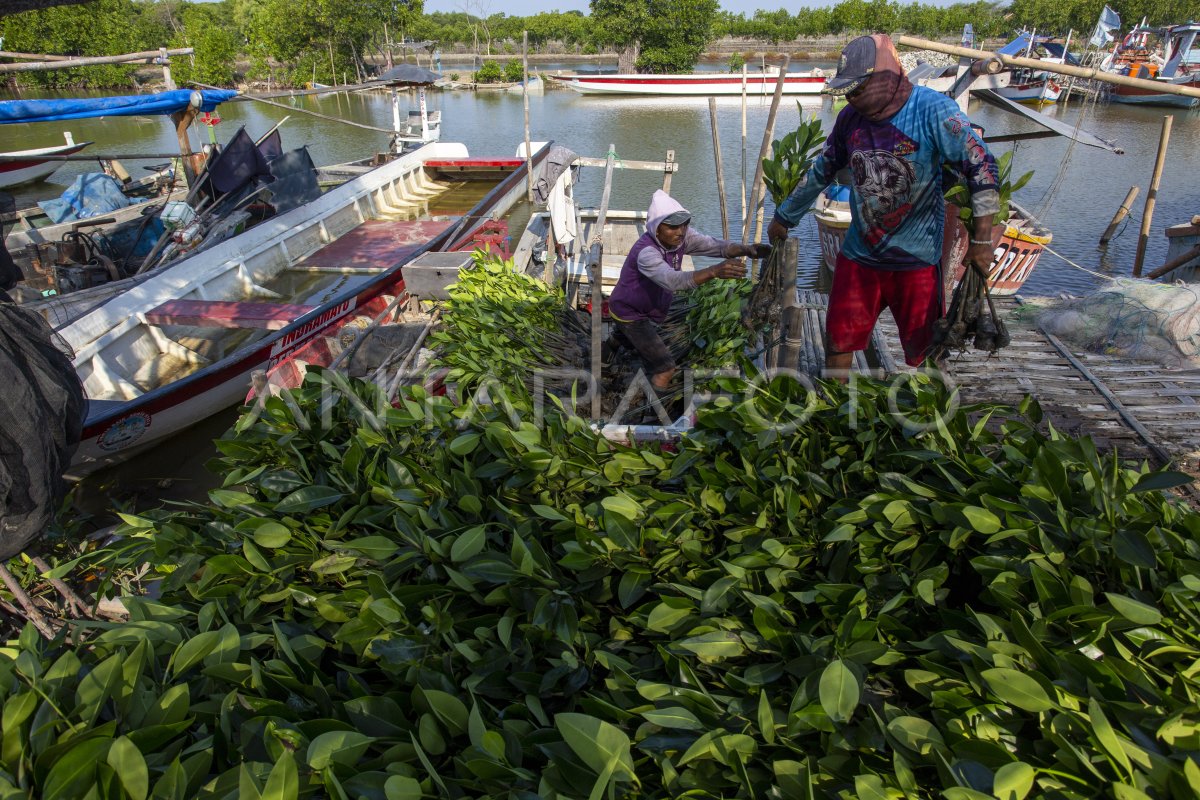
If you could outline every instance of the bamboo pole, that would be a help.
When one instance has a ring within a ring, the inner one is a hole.
[[[722,237],[728,241],[730,233],[726,196],[723,172],[723,163],[719,137],[715,97],[710,97],[708,101],[711,131],[713,142],[716,176],[722,226]]]
[[[1174,116],[1169,114],[1163,117],[1163,119],[1158,150],[1150,185],[1148,189],[1133,269],[1133,277],[1140,277],[1141,274],[1161,176],[1165,163],[1165,158]]]
[[[1127,215],[1131,209],[1133,203],[1140,191],[1140,186],[1134,185],[1130,189],[1121,205],[1114,215],[1108,226],[1101,236],[1099,242],[1102,245],[1107,244],[1111,239],[1118,225]]]
[[[161,58],[163,50],[155,50],[112,56],[100,56],[80,58],[71,58],[46,62],[0,64],[0,73],[46,71],[107,64],[127,63],[140,61],[151,63]],[[166,49],[165,53],[169,56],[194,54],[193,48]]]
[[[42,54],[35,54],[11,51],[0,50],[0,58],[8,58],[25,60],[48,61],[69,61],[75,57],[69,56]]]
[[[526,29],[522,34],[523,95],[524,117],[524,133],[527,174],[527,201],[532,203],[534,198],[533,186],[534,182],[531,147],[528,75],[528,33]]]
[[[909,36],[898,36],[895,41],[897,45],[929,50],[974,59],[996,58],[1008,67],[1025,67],[1058,74],[1072,76],[1119,85],[1200,99],[1200,89],[1173,84],[1165,81],[1147,80],[1109,73],[1095,67],[1087,68],[1064,64],[1048,63],[1042,60],[1028,59],[986,51],[974,50]]]
[[[748,241],[752,214],[759,204],[762,195],[763,181],[763,159],[767,157],[771,144],[776,119],[784,85],[786,80],[787,69],[790,62],[790,56],[785,56],[778,78],[769,112],[754,178],[751,188],[751,202],[748,209],[750,214],[744,219],[741,243],[745,245]]]
[[[741,218],[744,224],[747,217],[747,66],[743,62],[742,69],[741,92],[741,199],[742,213]]]
[[[76,162],[119,159],[127,160],[150,159],[172,159],[180,157],[178,153],[168,154],[154,153],[149,154],[93,155],[49,155],[32,157],[28,155],[0,154],[0,163],[19,161],[31,161],[29,160],[64,162]]]
[[[600,420],[602,412],[601,406],[602,392],[601,384],[602,370],[601,345],[603,293],[602,289],[603,275],[603,236],[611,193],[613,172],[616,153],[614,144],[610,144],[607,156],[605,176],[601,202],[593,234],[592,255],[590,259],[591,301],[591,377],[592,381],[591,418],[595,421]]]

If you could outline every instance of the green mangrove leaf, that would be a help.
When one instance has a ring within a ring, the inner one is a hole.
[[[981,671],[981,675],[990,689],[1000,700],[1023,710],[1035,713],[1046,711],[1054,707],[1054,703],[1045,690],[1036,680],[1025,673],[1006,668],[993,668]]]
[[[993,794],[999,800],[1023,800],[1033,787],[1036,776],[1035,769],[1023,762],[1013,762],[1002,766],[996,771],[993,786]]]
[[[745,645],[742,640],[737,634],[727,631],[715,631],[684,639],[678,642],[679,646],[689,650],[702,658],[713,659],[735,658],[742,655],[745,651]]]
[[[858,704],[862,692],[857,676],[841,659],[830,662],[822,672],[819,685],[819,697],[822,708],[834,722],[845,722],[849,720]]]
[[[1156,625],[1162,620],[1162,616],[1158,609],[1127,596],[1113,593],[1105,592],[1105,596],[1121,616],[1138,625]]]
[[[139,749],[124,735],[113,740],[106,758],[107,764],[112,767],[125,791],[134,800],[145,800],[149,793],[149,774],[145,759]]]
[[[279,522],[268,521],[256,528],[252,534],[253,541],[260,547],[275,549],[285,546],[292,538],[291,530]]]
[[[295,800],[299,795],[299,782],[297,766],[292,752],[286,749],[275,763],[270,772],[262,792],[262,800]]]
[[[310,742],[306,759],[309,766],[315,770],[322,770],[334,764],[340,764],[353,768],[360,758],[374,740],[373,738],[353,731],[336,730],[322,733]]]
[[[921,718],[913,716],[900,716],[891,720],[886,726],[889,734],[897,741],[910,750],[922,755],[928,754],[936,750],[941,751],[944,747],[944,740],[937,728],[927,721]]]
[[[604,721],[588,715],[575,713],[560,713],[554,716],[554,724],[568,746],[587,766],[599,775],[610,776],[616,780],[631,780],[636,782],[636,776],[631,755],[629,739],[620,729]]]
[[[311,485],[294,491],[282,499],[275,505],[274,512],[278,514],[300,514],[335,503],[343,497],[344,493],[327,486],[319,485]]]
[[[696,717],[694,713],[684,708],[675,706],[642,712],[642,716],[648,721],[661,727],[668,728],[690,730],[704,730],[706,726]]]
[[[408,776],[394,775],[385,780],[384,791],[386,800],[421,800],[423,793],[420,782]]]

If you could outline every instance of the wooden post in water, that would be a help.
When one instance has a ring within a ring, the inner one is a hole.
[[[710,97],[708,101],[711,131],[712,135],[717,185],[721,216],[723,238],[729,240],[729,223],[723,172],[723,163],[719,137],[715,97]]]
[[[1152,221],[1160,179],[1165,163],[1165,158],[1173,120],[1173,115],[1167,114],[1163,118],[1158,150],[1155,164],[1145,203],[1142,221],[1133,268],[1133,277],[1141,277],[1142,269]]]
[[[1118,225],[1128,214],[1136,197],[1140,191],[1140,186],[1134,185],[1129,190],[1124,200],[1099,240],[1100,245],[1106,245],[1111,239]]]
[[[532,203],[534,198],[533,186],[534,178],[533,174],[530,130],[529,94],[528,79],[528,32],[524,29],[522,37],[523,94],[524,118],[524,134],[527,171],[527,201]]]

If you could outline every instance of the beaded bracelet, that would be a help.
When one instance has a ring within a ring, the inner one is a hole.
[[[990,245],[992,244],[991,240],[980,240],[972,238],[969,240],[971,244],[984,245]]]

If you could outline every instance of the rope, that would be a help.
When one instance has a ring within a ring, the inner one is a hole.
[[[1104,280],[1114,281],[1118,279],[1111,276],[1096,272],[1080,265],[1063,255],[1054,250],[1047,245],[1043,245],[1044,250],[1057,257],[1073,267],[1091,275]]]
[[[1070,137],[1066,152],[1052,181],[1044,193],[1036,214],[1040,218],[1045,215],[1064,182],[1073,152],[1077,142],[1076,137]],[[1089,112],[1095,108],[1096,96],[1093,95],[1083,101],[1074,128],[1074,134],[1078,135]]]

